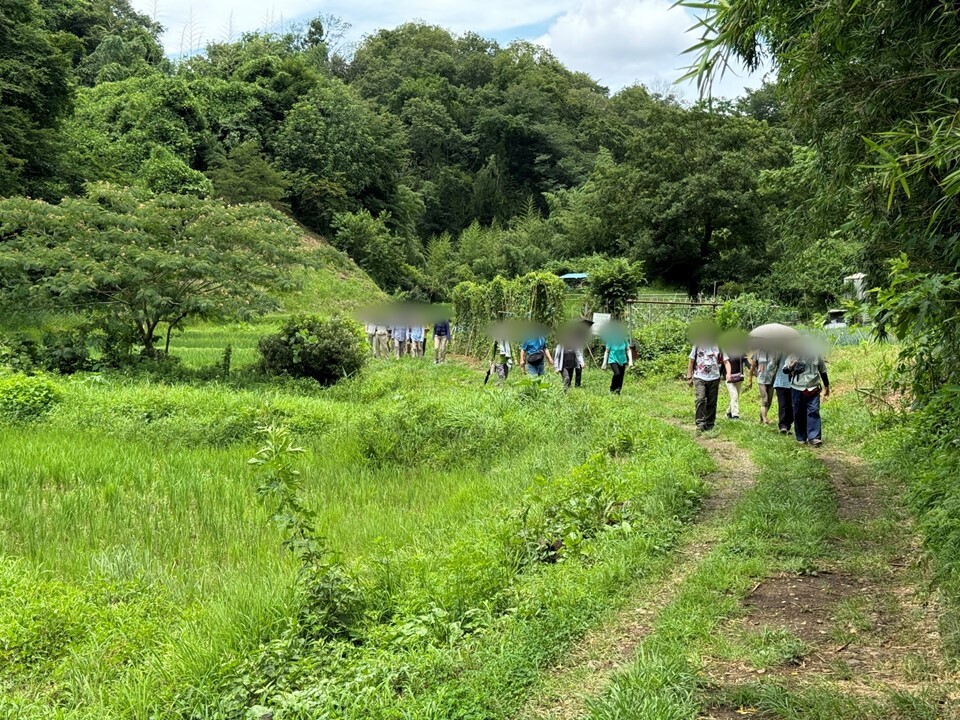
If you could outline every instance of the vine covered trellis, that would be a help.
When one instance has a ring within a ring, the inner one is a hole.
[[[512,280],[499,276],[488,283],[462,282],[454,288],[452,296],[457,331],[454,340],[456,350],[466,355],[481,356],[487,348],[487,327],[493,322],[510,318],[535,321],[553,329],[565,319],[565,286],[562,280],[550,273],[534,272]]]

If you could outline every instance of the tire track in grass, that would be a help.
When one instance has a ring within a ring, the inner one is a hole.
[[[706,673],[719,702],[700,717],[710,719],[733,717],[734,709],[747,702],[750,715],[760,718],[776,717],[772,698],[800,713],[817,706],[817,698],[836,698],[831,701],[853,713],[874,710],[890,718],[924,717],[938,707],[950,712],[936,717],[960,717],[960,675],[951,671],[944,659],[937,620],[938,606],[935,593],[929,591],[931,580],[909,518],[896,489],[876,476],[860,457],[836,448],[820,454],[836,502],[837,532],[832,541],[835,556],[824,560],[820,573],[810,578],[786,573],[762,579],[743,603],[748,614],[741,621],[744,627],[784,629],[804,640],[804,656],[761,671],[744,660],[706,659]]]
[[[698,437],[697,441],[717,463],[717,469],[707,478],[712,488],[699,516],[675,551],[664,558],[655,572],[638,582],[626,603],[599,626],[586,634],[567,656],[547,671],[526,705],[517,716],[519,720],[571,720],[585,715],[588,699],[602,693],[616,672],[631,663],[640,644],[649,634],[657,610],[669,604],[681,585],[720,540],[720,530],[738,499],[756,483],[758,469],[746,452],[733,442],[720,438]]]

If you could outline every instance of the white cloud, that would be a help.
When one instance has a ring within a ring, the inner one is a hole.
[[[224,39],[231,24],[234,33],[269,28],[277,31],[281,23],[323,14],[333,14],[351,23],[357,38],[380,28],[392,27],[414,19],[446,27],[456,32],[474,31],[482,33],[492,33],[516,27],[543,23],[574,6],[575,0],[528,0],[522,3],[511,0],[488,0],[484,2],[451,2],[447,0],[409,0],[388,3],[381,0],[328,0],[322,3],[312,0],[210,0],[204,3],[194,0],[132,0],[135,7],[161,22],[167,30],[164,41],[167,52],[173,54],[180,52],[181,36],[189,35],[191,26],[195,36],[202,36],[203,42]]]
[[[658,86],[672,84],[685,73],[685,67],[691,63],[691,56],[682,54],[698,40],[698,31],[693,29],[695,18],[670,0],[582,0],[576,7],[557,18],[538,42],[547,46],[569,67],[584,71],[614,90],[637,82]],[[714,88],[714,95],[736,95],[741,93],[744,86],[757,87],[762,79],[762,74],[739,77],[729,73]],[[695,95],[695,87],[686,84],[677,88],[679,93],[691,97]]]
[[[615,91],[636,81],[651,85],[673,84],[690,58],[680,53],[696,41],[696,32],[688,32],[695,19],[671,0],[489,0],[402,0],[388,3],[380,0],[264,0],[132,0],[135,7],[157,19],[168,29],[164,38],[165,50],[173,55],[201,48],[208,42],[255,30],[279,30],[281,24],[322,14],[334,14],[352,24],[352,38],[416,19],[458,32],[507,35],[515,29],[521,38],[525,27],[547,28],[540,37],[529,38],[550,47],[560,60],[573,69],[585,71]],[[728,76],[715,87],[715,95],[740,95],[744,86],[759,86],[763,73],[745,77]],[[690,98],[696,90],[688,84],[679,91]]]

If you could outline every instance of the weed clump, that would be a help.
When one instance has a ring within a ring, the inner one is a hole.
[[[284,534],[283,546],[296,556],[300,564],[299,573],[304,600],[300,612],[300,632],[311,638],[330,637],[347,634],[363,614],[363,598],[357,583],[330,549],[315,527],[316,514],[302,502],[303,490],[299,472],[294,466],[295,459],[304,449],[295,446],[287,430],[277,427],[266,427],[261,430],[267,441],[249,462],[256,470],[260,480],[256,493],[272,507],[271,518]]]
[[[42,376],[32,376],[16,373],[0,378],[0,418],[12,422],[25,422],[41,419],[62,399],[62,392],[59,386],[51,380]]]

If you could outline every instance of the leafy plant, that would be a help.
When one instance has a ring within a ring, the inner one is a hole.
[[[623,318],[627,302],[635,297],[638,289],[645,280],[642,264],[631,262],[622,258],[616,258],[603,263],[595,263],[590,273],[588,281],[590,294],[597,308],[602,312],[609,313],[618,318]]]
[[[63,374],[71,374],[81,371],[90,369],[91,361],[86,333],[78,328],[65,331],[45,334],[42,344],[42,363],[47,370]]]
[[[62,399],[63,393],[59,386],[48,378],[41,376],[29,376],[18,373],[0,377],[0,417],[9,421],[20,422],[42,419]]]
[[[38,344],[31,338],[22,334],[8,334],[0,338],[0,364],[14,370],[25,371],[31,371],[37,368],[40,364],[41,353]]]
[[[582,556],[584,544],[604,530],[617,527],[628,529],[634,516],[630,502],[618,496],[616,483],[610,483],[606,461],[597,455],[575,471],[577,482],[566,488],[566,492],[555,502],[536,510],[528,506],[520,513],[519,526],[513,540],[520,547],[522,562],[555,563],[570,557]]]
[[[300,473],[295,466],[295,460],[304,450],[295,445],[288,431],[282,427],[268,426],[261,429],[266,444],[248,462],[255,470],[260,481],[256,492],[271,510],[271,518],[284,535],[283,546],[293,553],[300,563],[300,579],[305,601],[300,612],[300,626],[307,637],[320,637],[348,633],[363,612],[363,600],[359,587],[315,528],[316,515],[302,501],[303,488]]]

